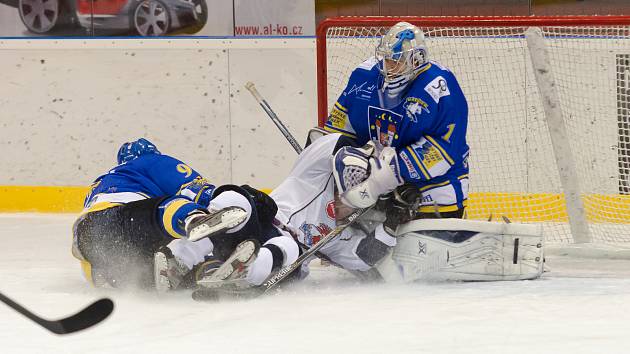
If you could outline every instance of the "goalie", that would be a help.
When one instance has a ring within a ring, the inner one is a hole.
[[[422,194],[419,217],[435,217],[435,213],[440,213],[443,218],[462,218],[467,203],[468,193],[468,160],[469,148],[466,141],[468,118],[468,106],[464,94],[452,72],[437,62],[429,60],[429,53],[423,32],[417,27],[405,22],[400,22],[393,26],[381,39],[375,51],[375,55],[361,63],[350,75],[347,85],[335,103],[324,127],[329,132],[342,134],[353,139],[360,146],[372,141],[394,148],[397,156],[397,167],[403,180],[416,187]]]

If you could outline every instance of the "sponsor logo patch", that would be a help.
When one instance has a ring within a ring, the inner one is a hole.
[[[445,79],[441,76],[437,76],[436,78],[432,80],[429,84],[425,86],[425,90],[433,99],[437,103],[439,102],[440,98],[446,96],[451,95]]]
[[[353,94],[358,98],[364,99],[367,100],[371,99],[372,94],[377,86],[373,84],[368,85],[368,82],[363,82],[362,84],[358,85],[354,84],[352,88],[347,92],[347,95],[351,95]]]
[[[428,170],[432,169],[436,165],[444,160],[437,148],[432,145],[429,145],[423,152],[422,161]]]
[[[341,129],[345,128],[346,122],[348,117],[347,114],[335,106],[332,111],[330,115],[329,120],[330,124],[335,128]]]
[[[399,153],[403,161],[409,172],[410,177],[413,178],[417,179],[420,177],[419,174],[413,165],[409,157],[406,152],[402,151],[404,152]]]
[[[332,200],[328,202],[326,206],[326,213],[329,218],[333,220],[337,219],[336,218],[335,209],[335,204],[333,200]]]

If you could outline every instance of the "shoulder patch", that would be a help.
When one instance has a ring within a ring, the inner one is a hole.
[[[433,99],[437,103],[439,102],[440,98],[446,96],[450,95],[450,92],[448,88],[446,80],[442,76],[438,76],[433,79],[430,83],[426,85],[424,89]]]
[[[375,56],[370,58],[360,64],[357,68],[358,69],[363,69],[369,71],[378,63],[378,61]]]

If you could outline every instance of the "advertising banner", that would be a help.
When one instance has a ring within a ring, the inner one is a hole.
[[[0,0],[0,37],[118,36],[159,36],[182,35],[233,36],[233,2],[224,0],[109,0],[105,1],[85,0]]]
[[[281,0],[234,0],[235,10],[234,36],[313,36],[315,33],[315,0],[295,0],[291,1]]]

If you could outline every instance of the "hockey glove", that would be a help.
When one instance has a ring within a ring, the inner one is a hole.
[[[389,199],[385,211],[386,215],[386,219],[383,225],[385,231],[390,235],[395,236],[398,225],[406,223],[416,218],[420,201],[421,195],[418,187],[410,184],[406,184],[397,188]]]
[[[336,152],[333,158],[333,173],[338,191],[341,194],[363,182],[369,176],[369,160],[374,151],[374,146],[371,142],[360,148],[357,148],[349,146],[343,147]]]
[[[390,147],[384,147],[378,158],[369,158],[369,177],[357,185],[351,188],[341,192],[341,199],[343,203],[349,206],[357,208],[366,208],[378,202],[379,196],[392,192],[395,188],[403,183],[399,170],[396,153],[394,149]]]
[[[200,205],[207,208],[210,202],[215,186],[207,182],[208,181],[200,176],[190,182],[181,186],[180,190],[177,194],[183,196]]]

